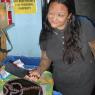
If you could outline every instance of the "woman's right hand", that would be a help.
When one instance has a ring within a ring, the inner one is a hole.
[[[36,69],[29,71],[29,74],[25,76],[25,78],[30,80],[33,81],[37,81],[40,77],[41,76],[39,71]]]

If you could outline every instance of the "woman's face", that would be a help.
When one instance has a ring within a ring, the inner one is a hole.
[[[71,14],[68,13],[68,8],[64,5],[60,3],[54,2],[50,4],[47,17],[48,17],[48,20],[52,28],[56,28],[61,30],[62,28],[63,30],[67,22],[70,17]]]

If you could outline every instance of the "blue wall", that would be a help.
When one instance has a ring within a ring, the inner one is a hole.
[[[42,25],[41,16],[42,16],[41,13],[41,0],[36,0],[37,2],[37,13],[35,14],[14,14],[13,12],[14,17],[13,15],[13,20],[15,24],[16,25],[8,30],[9,37],[11,41],[13,46],[13,50],[9,53],[7,54],[10,55],[25,56],[34,57],[38,57],[40,56],[39,41],[39,34],[41,30]],[[10,47],[7,43],[8,48],[10,48]]]

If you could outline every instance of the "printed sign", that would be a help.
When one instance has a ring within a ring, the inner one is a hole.
[[[36,0],[14,0],[14,10],[15,14],[32,14],[36,13]]]

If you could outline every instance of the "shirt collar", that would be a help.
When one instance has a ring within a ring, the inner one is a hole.
[[[63,30],[57,29],[58,28],[53,29],[53,33],[56,35],[64,35],[64,32],[67,31],[67,30],[69,26],[69,24],[67,24],[65,28]]]

